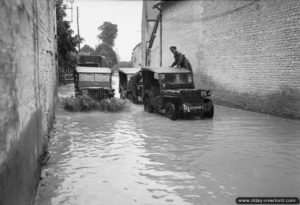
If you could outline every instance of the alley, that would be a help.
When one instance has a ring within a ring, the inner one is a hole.
[[[235,198],[241,196],[298,196],[300,188],[300,122],[276,117],[219,106],[216,106],[216,113],[213,120],[184,120],[172,121],[161,115],[145,113],[142,105],[132,105],[131,111],[115,114],[98,112],[82,113],[73,113],[67,112],[62,109],[57,110],[55,128],[51,135],[49,147],[51,157],[43,172],[36,205],[73,204],[105,204],[109,205],[128,204],[235,204]]]

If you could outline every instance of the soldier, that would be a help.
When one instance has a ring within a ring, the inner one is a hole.
[[[170,49],[170,50],[174,55],[175,60],[171,66],[172,67],[178,67],[182,68],[183,67],[187,69],[192,72],[192,68],[190,63],[188,59],[181,53],[176,50],[177,48],[175,46],[171,46]]]

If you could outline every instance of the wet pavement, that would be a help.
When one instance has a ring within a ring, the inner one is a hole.
[[[56,118],[56,124],[51,136],[49,147],[51,157],[43,171],[38,194],[36,205],[54,205],[58,204],[71,205],[115,205],[146,204],[150,205],[171,204],[235,204],[236,197],[249,196],[276,197],[299,197],[300,183],[300,121],[286,119],[219,106],[215,106],[215,116],[213,120],[183,120],[172,121],[161,115],[145,113],[142,105],[132,105],[130,112],[116,113],[92,112],[88,113],[69,113],[58,107]],[[72,87],[66,86],[61,88],[61,96]]]

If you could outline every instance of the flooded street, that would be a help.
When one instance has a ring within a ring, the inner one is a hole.
[[[249,196],[256,196],[299,197],[300,183],[300,122],[286,119],[219,106],[215,106],[215,116],[213,120],[182,120],[172,121],[161,115],[145,113],[142,105],[132,105],[130,112],[116,113],[105,113],[101,112],[79,113],[66,112],[61,107],[57,110],[55,127],[51,135],[49,147],[51,157],[47,164],[44,168],[38,194],[36,205],[54,205],[58,204],[71,205],[97,205],[146,204],[150,205],[171,204],[235,204],[236,197]],[[66,92],[71,86],[60,88],[62,92]]]

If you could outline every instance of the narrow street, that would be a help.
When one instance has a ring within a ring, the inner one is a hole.
[[[44,169],[41,180],[36,205],[53,205],[57,204],[72,205],[96,205],[147,204],[151,205],[170,204],[235,204],[236,197],[249,196],[263,196],[292,197],[299,196],[300,184],[300,122],[257,113],[249,112],[220,106],[216,106],[214,120],[183,120],[172,121],[161,115],[145,113],[142,105],[132,105],[130,112],[116,113],[104,113],[100,112],[80,113],[65,112],[61,107],[56,112],[56,124],[51,136],[49,147],[51,157]],[[60,87],[60,96],[72,89],[72,86]]]

